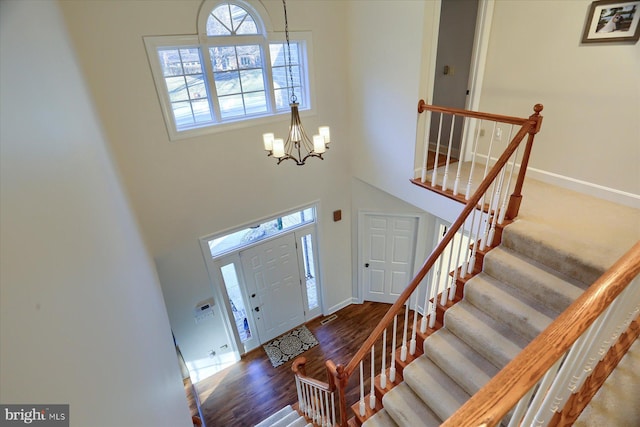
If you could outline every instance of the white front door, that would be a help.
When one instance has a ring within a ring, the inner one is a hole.
[[[294,234],[290,233],[242,251],[240,255],[250,300],[250,309],[255,321],[261,343],[265,343],[281,334],[302,324],[305,320],[302,289]]]
[[[413,270],[417,225],[417,217],[393,216],[365,214],[364,219],[364,226],[362,230],[362,264],[360,268],[364,300],[377,302],[394,303],[399,295],[406,287],[413,277]]]

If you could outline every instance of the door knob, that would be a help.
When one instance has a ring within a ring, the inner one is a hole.
[[[256,296],[255,292],[254,294],[251,295],[252,298],[255,298]]]
[[[256,307],[253,309],[257,312],[261,311],[260,310],[260,307]]]
[[[368,268],[369,267],[369,263],[365,263],[365,268]]]

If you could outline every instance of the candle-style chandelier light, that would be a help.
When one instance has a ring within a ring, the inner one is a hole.
[[[275,138],[274,133],[267,133],[263,134],[264,149],[268,152],[268,156],[272,156],[278,160],[277,165],[286,160],[293,160],[298,165],[304,165],[307,158],[312,157],[323,159],[323,154],[328,148],[330,141],[330,130],[328,126],[320,126],[317,133],[311,140],[306,133],[300,119],[297,98],[294,90],[293,77],[288,25],[286,5],[286,0],[283,0],[284,15],[285,21],[285,30],[287,49],[287,64],[290,82],[291,93],[290,97],[291,119],[288,137],[285,142],[282,138]]]

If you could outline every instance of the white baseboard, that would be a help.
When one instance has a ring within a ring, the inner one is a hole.
[[[358,303],[357,299],[353,297],[350,297],[339,303],[329,308],[325,314],[324,315],[326,316],[332,314],[337,311],[348,306],[349,305],[356,303]]]
[[[640,209],[640,195],[612,188],[546,171],[528,166],[527,176],[540,181],[585,194],[634,208]],[[422,171],[421,169],[414,169],[414,178],[420,178]],[[487,155],[477,154],[477,158],[486,159]],[[492,162],[498,160],[492,157]],[[517,168],[521,165],[516,164]]]
[[[530,167],[528,167],[527,176],[549,184],[555,185],[616,203],[631,207],[640,209],[640,195],[635,194],[576,179]]]

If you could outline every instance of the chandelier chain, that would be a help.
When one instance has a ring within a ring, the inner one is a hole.
[[[287,47],[287,51],[288,67],[290,82],[291,93],[290,98],[291,103],[297,103],[297,98],[294,91],[294,89],[291,53],[289,34],[286,4],[286,0],[283,0],[284,15],[285,21],[285,32]]]

